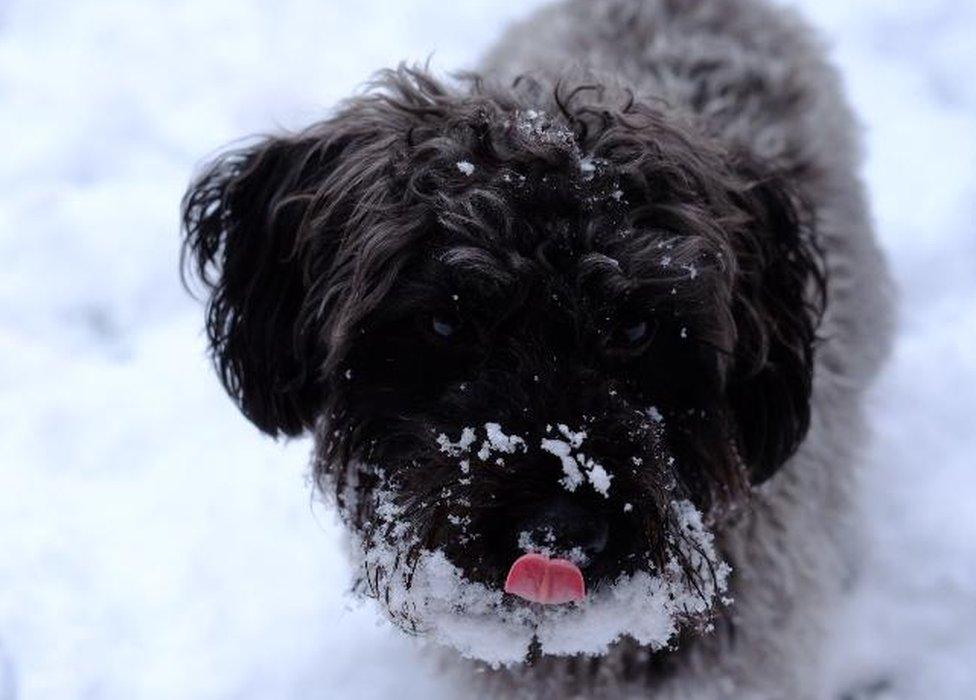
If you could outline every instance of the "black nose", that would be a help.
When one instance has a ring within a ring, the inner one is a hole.
[[[567,496],[560,495],[540,503],[522,522],[516,533],[520,549],[547,549],[557,554],[565,554],[577,549],[587,557],[592,557],[601,553],[607,546],[609,535],[609,525],[603,517]]]

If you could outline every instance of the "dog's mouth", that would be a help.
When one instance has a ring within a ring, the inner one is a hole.
[[[377,600],[397,626],[489,663],[520,663],[530,647],[545,655],[599,655],[624,636],[657,650],[689,626],[704,627],[722,602],[729,571],[713,544],[713,535],[701,510],[688,499],[668,471],[673,461],[663,450],[647,450],[641,459],[625,459],[630,433],[615,436],[595,425],[590,433],[556,424],[543,435],[503,430],[499,424],[489,423],[449,435],[435,433],[436,449],[423,452],[418,460],[389,459],[385,468],[356,463],[344,502],[360,506],[348,512],[367,515],[352,529],[358,543],[357,592]],[[634,428],[647,445],[661,444],[653,419]]]
[[[673,501],[667,509],[671,527],[661,564],[637,566],[611,578],[562,550],[511,552],[504,580],[475,577],[440,543],[429,547],[415,541],[405,548],[402,515],[393,506],[382,510],[391,527],[359,540],[357,593],[377,600],[392,621],[406,631],[454,648],[465,656],[492,664],[521,664],[532,648],[545,655],[600,655],[624,636],[655,650],[665,647],[684,628],[704,629],[722,603],[730,571],[713,545],[713,536],[702,520],[701,514],[689,501]]]

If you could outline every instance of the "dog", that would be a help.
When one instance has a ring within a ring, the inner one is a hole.
[[[431,640],[487,694],[535,697],[826,698],[827,632],[857,557],[857,465],[865,440],[862,397],[886,355],[891,334],[890,284],[858,173],[860,150],[856,122],[816,35],[794,12],[761,0],[560,0],[510,28],[475,71],[441,80],[425,66],[387,70],[327,118],[301,132],[272,135],[222,153],[198,174],[183,199],[184,272],[203,282],[209,299],[206,326],[217,374],[246,417],[269,436],[314,435],[313,471],[318,487],[330,496],[351,536],[357,592],[374,599],[398,627]]]

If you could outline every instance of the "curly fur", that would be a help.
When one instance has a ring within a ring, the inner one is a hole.
[[[472,456],[470,479],[442,451],[436,438],[494,420],[525,436],[544,437],[547,424],[585,425],[594,442],[588,448],[615,479],[610,495],[579,494],[579,502],[608,521],[610,544],[587,568],[588,582],[612,581],[623,572],[660,567],[674,534],[667,503],[685,497],[704,512],[734,570],[734,605],[713,631],[691,619],[672,648],[653,651],[623,640],[598,660],[544,657],[523,668],[482,674],[490,688],[533,695],[654,688],[663,697],[818,697],[820,617],[839,590],[860,428],[859,399],[887,346],[886,276],[872,236],[858,176],[852,119],[808,29],[789,13],[752,0],[577,0],[553,5],[509,31],[478,72],[445,83],[420,67],[387,71],[325,120],[300,133],[269,136],[217,157],[192,184],[183,202],[185,265],[209,290],[207,329],[220,378],[247,418],[270,435],[316,434],[315,476],[321,488],[333,492],[347,525],[367,543],[382,541],[398,550],[401,571],[366,571],[366,589],[383,602],[393,576],[407,574],[421,551],[442,550],[472,580],[495,586],[519,550],[511,527],[559,492],[559,463],[532,449],[498,462]],[[633,346],[620,332],[634,321],[653,324],[647,338]],[[389,493],[400,510],[395,528],[377,515]],[[423,631],[408,610],[390,609],[395,620],[408,630]],[[448,340],[431,331],[431,318],[448,319],[455,332]],[[663,417],[663,431],[645,418],[650,405]],[[691,583],[704,572],[685,569]]]

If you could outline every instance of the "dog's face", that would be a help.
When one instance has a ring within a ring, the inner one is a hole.
[[[722,516],[790,457],[807,430],[817,293],[823,286],[808,228],[783,179],[631,100],[613,107],[603,91],[590,87],[544,95],[528,80],[509,90],[450,90],[419,71],[389,73],[374,92],[350,102],[332,119],[293,137],[273,138],[222,157],[192,186],[185,201],[186,252],[212,290],[208,328],[220,375],[248,418],[271,435],[316,430],[316,477],[330,491],[363,550],[362,585],[406,627],[425,629],[423,595],[430,595],[430,574],[416,575],[434,552],[470,588],[451,587],[447,607],[463,614],[473,585],[497,602],[499,614],[533,606],[498,594],[514,561],[529,550],[571,559],[593,595],[640,574],[666,576],[703,601],[685,609],[679,624],[707,617],[724,575],[694,514],[719,530]]]

